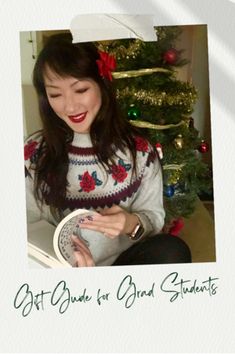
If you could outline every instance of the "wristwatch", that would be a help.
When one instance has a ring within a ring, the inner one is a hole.
[[[144,228],[142,224],[139,219],[139,222],[131,233],[129,234],[128,235],[131,240],[136,241],[140,239],[143,235],[145,230],[144,229]]]

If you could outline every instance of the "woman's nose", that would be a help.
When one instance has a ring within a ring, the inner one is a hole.
[[[64,104],[64,108],[66,113],[74,113],[76,111],[77,101],[77,99],[76,101],[73,95],[67,95],[65,98]]]

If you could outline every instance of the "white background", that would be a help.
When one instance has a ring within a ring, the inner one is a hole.
[[[235,352],[234,328],[235,324],[234,298],[235,286],[235,221],[234,176],[235,98],[235,4],[226,0],[144,0],[103,1],[99,0],[46,0],[42,1],[22,0],[0,0],[1,30],[0,40],[1,116],[1,211],[0,215],[1,235],[0,339],[2,352],[102,352]],[[188,265],[127,267],[61,270],[28,270],[26,256],[26,235],[23,157],[23,138],[19,31],[39,30],[68,28],[73,17],[85,13],[98,13],[155,14],[155,25],[196,24],[208,24],[212,132],[215,202],[217,263],[210,264],[206,263]],[[52,290],[60,280],[65,280],[73,295],[81,294],[84,288],[93,296],[99,288],[111,293],[110,300],[99,307],[95,301],[84,304],[72,304],[65,314],[60,315],[57,309],[46,303],[44,311],[34,309],[29,316],[23,318],[20,310],[16,310],[13,305],[15,295],[21,285],[27,282],[35,294],[42,290]],[[176,270],[180,277],[201,283],[210,276],[219,278],[217,294],[211,297],[206,293],[190,294],[170,304],[169,295],[159,291],[159,285],[166,275]],[[129,309],[125,308],[123,302],[117,301],[115,297],[119,283],[127,274],[131,274],[139,289],[149,289],[154,281],[156,283],[155,298],[141,298]]]

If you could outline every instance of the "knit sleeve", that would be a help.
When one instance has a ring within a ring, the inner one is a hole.
[[[34,175],[35,177],[34,169],[34,165],[37,160],[39,152],[40,140],[38,135],[35,134],[26,139],[24,146],[25,173],[26,200],[27,214],[27,222],[32,223],[41,220],[41,213],[40,209],[37,204],[34,195]]]
[[[145,230],[144,236],[150,235],[148,236],[154,235],[160,232],[164,224],[165,213],[163,205],[163,190],[162,171],[158,156],[151,147],[149,150],[147,159],[145,161],[144,171],[140,186],[136,194],[131,207],[131,211],[136,214],[139,218]]]

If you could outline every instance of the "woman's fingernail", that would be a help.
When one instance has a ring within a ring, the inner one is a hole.
[[[80,250],[80,249],[77,245],[73,245],[72,247],[74,251],[75,251],[79,252]]]
[[[89,221],[93,221],[93,216],[89,215],[91,216],[87,216],[87,220]]]
[[[91,215],[87,215],[89,216],[79,218],[78,221],[79,224],[81,224],[88,221],[93,221],[93,216]]]

